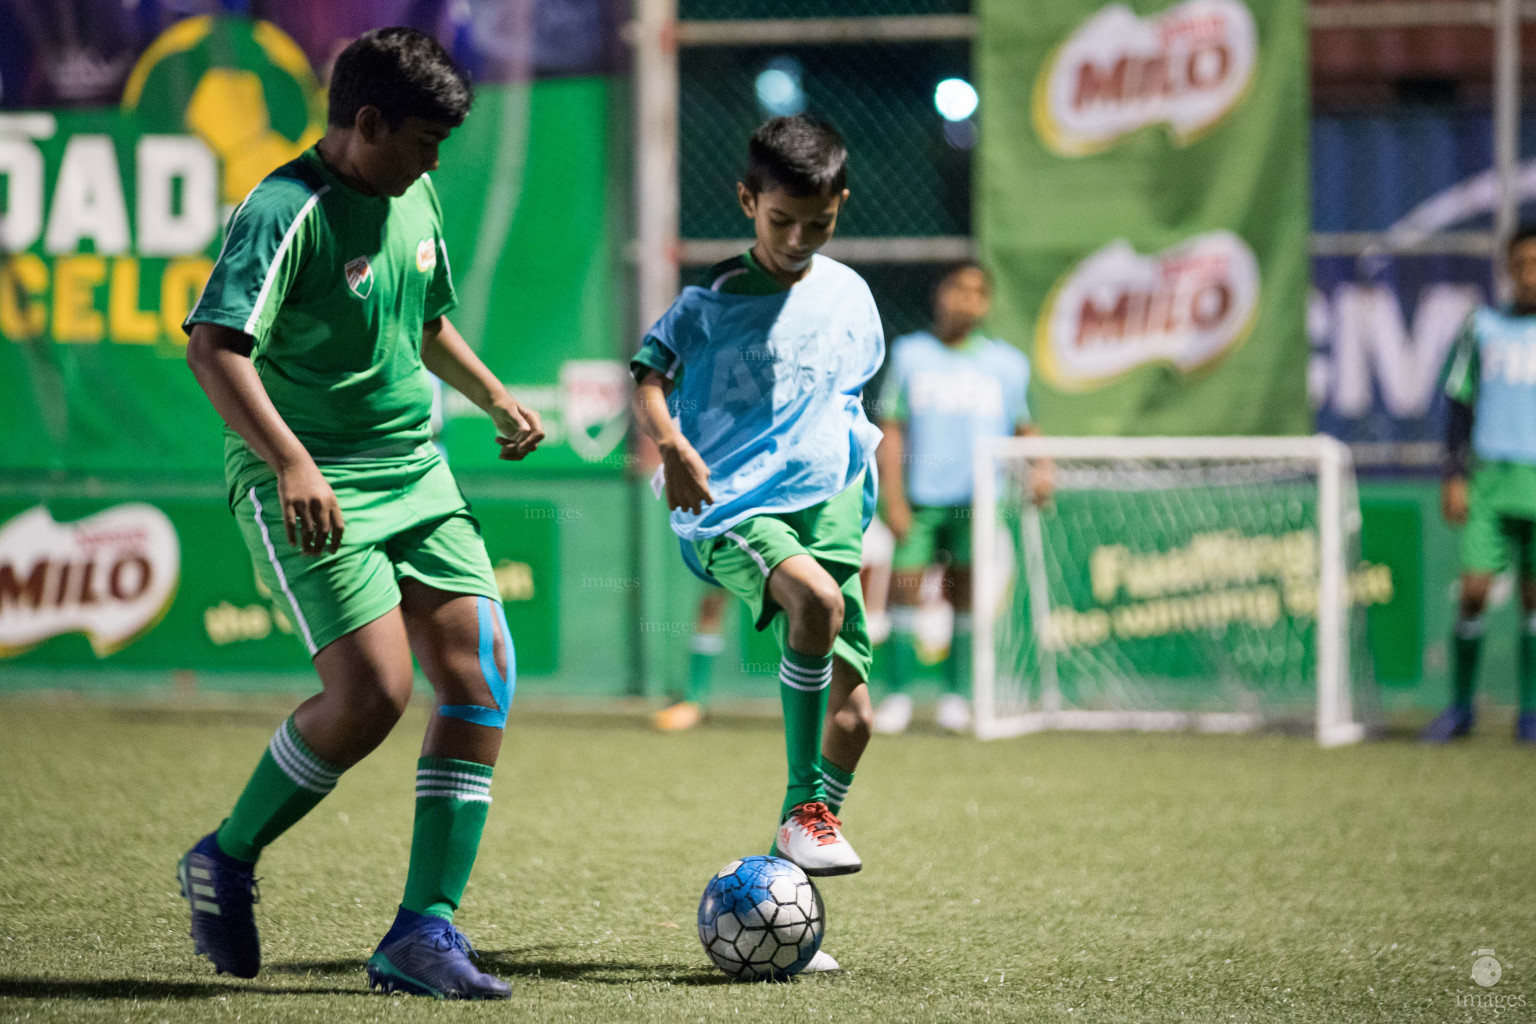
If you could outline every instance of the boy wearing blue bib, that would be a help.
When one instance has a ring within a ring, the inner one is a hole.
[[[971,726],[970,706],[964,694],[970,680],[971,606],[971,510],[975,447],[981,439],[1034,432],[1026,399],[1030,365],[1022,352],[1005,342],[986,337],[978,330],[990,309],[991,279],[984,266],[967,260],[950,268],[935,287],[933,329],[895,339],[881,399],[880,425],[886,439],[879,452],[884,488],[884,517],[897,541],[892,563],[890,691],[875,713],[874,730],[889,734],[904,732],[912,717],[913,701],[906,691],[918,666],[915,633],[921,583],[929,566],[944,563],[944,593],[955,613],[945,690],[935,710],[940,727],[961,733]],[[1036,487],[1044,486],[1044,475],[1037,475]]]
[[[1447,454],[1442,500],[1446,521],[1463,528],[1460,608],[1453,641],[1453,703],[1422,733],[1425,741],[1441,743],[1469,734],[1474,721],[1473,696],[1484,628],[1483,615],[1492,581],[1518,558],[1524,621],[1519,660],[1519,710],[1516,739],[1536,744],[1536,226],[1527,226],[1515,234],[1508,247],[1508,271],[1514,287],[1514,303],[1502,309],[1481,307],[1470,315],[1448,358],[1444,387],[1449,400]]]
[[[780,674],[789,780],[774,847],[811,875],[847,874],[862,866],[836,818],[869,735],[870,709],[866,683],[871,654],[858,578],[863,529],[873,514],[875,479],[873,455],[881,434],[864,415],[860,394],[885,357],[881,322],[868,286],[852,269],[816,253],[831,237],[846,198],[846,149],[835,128],[806,116],[770,120],[751,137],[747,174],[737,188],[740,205],[755,227],[753,249],[712,269],[704,287],[689,287],[650,330],[632,365],[638,382],[634,402],[635,419],[660,450],[671,523],[692,569],[744,600],[759,630],[773,626],[783,651]]]

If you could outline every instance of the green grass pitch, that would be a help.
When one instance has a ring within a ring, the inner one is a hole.
[[[826,945],[847,972],[776,985],[730,983],[704,959],[693,922],[704,881],[725,861],[766,848],[780,794],[781,739],[773,722],[740,719],[683,737],[652,735],[636,718],[514,713],[480,860],[459,920],[493,970],[515,983],[512,1004],[451,1004],[366,994],[362,964],[391,917],[406,865],[420,709],[311,816],[271,848],[261,867],[264,974],[251,984],[218,977],[191,953],[185,905],[173,894],[175,857],[222,816],[284,712],[271,704],[218,712],[12,699],[0,705],[0,1021],[751,1021],[1486,1021],[1536,1018],[1536,780],[1531,751],[1515,748],[1503,724],[1463,747],[1431,751],[1400,740],[1325,752],[1303,738],[1061,734],[989,744],[922,734],[873,743],[844,818],[867,867],[860,875],[821,882],[830,917]],[[1491,990],[1470,981],[1476,949],[1495,949],[1504,978]]]

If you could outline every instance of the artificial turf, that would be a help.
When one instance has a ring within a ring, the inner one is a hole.
[[[731,983],[709,965],[697,943],[693,916],[704,882],[723,862],[767,847],[781,793],[782,740],[773,721],[739,719],[677,737],[650,734],[638,718],[514,713],[479,863],[459,919],[491,970],[514,982],[511,1004],[446,1004],[366,993],[362,963],[389,922],[403,884],[422,711],[413,710],[392,738],[262,859],[260,919],[266,966],[254,983],[221,978],[191,953],[185,905],[174,894],[173,863],[180,852],[220,820],[284,712],[270,705],[214,712],[9,698],[0,707],[0,1021],[796,1020],[801,1021],[1479,1021],[1536,1019],[1536,754],[1514,746],[1503,726],[1457,748],[1427,749],[1399,740],[1324,751],[1301,737],[1059,734],[988,744],[927,734],[875,740],[861,768],[843,819],[867,866],[861,874],[821,882],[830,921],[825,945],[847,971],[778,985]],[[1493,948],[1504,974],[1491,990],[1471,982],[1473,952]]]

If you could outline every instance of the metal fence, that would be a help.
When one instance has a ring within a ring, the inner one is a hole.
[[[828,253],[853,265],[868,278],[892,336],[924,322],[932,283],[943,263],[971,252],[971,138],[956,137],[934,110],[933,87],[947,77],[970,79],[970,48],[978,26],[969,0],[637,0],[630,35],[635,51],[637,232],[635,247],[638,316],[643,330],[672,300],[682,279],[750,244],[747,225],[733,199],[749,132],[771,113],[756,88],[764,71],[779,68],[803,90],[796,102],[836,123],[849,140],[852,200]],[[1477,26],[1491,39],[1492,140],[1499,201],[1491,229],[1410,234],[1356,231],[1314,234],[1318,254],[1425,252],[1491,255],[1512,229],[1518,208],[1517,188],[1521,21],[1536,19],[1536,0],[1387,0],[1368,3],[1318,3],[1309,10],[1313,29],[1364,33]]]

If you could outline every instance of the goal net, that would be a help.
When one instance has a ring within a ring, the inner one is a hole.
[[[973,536],[974,696],[976,732],[985,739],[1051,729],[1178,729],[1232,731],[1304,723],[1324,746],[1358,741],[1364,732],[1356,706],[1368,680],[1364,613],[1351,599],[1351,572],[1359,563],[1359,509],[1347,447],[1322,436],[1273,438],[1006,438],[984,444],[977,453]],[[1031,497],[1041,472],[1054,482],[1050,498],[1037,505]]]

